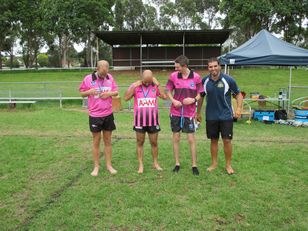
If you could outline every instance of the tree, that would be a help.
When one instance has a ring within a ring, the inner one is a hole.
[[[252,0],[248,1],[244,0],[222,0],[220,7],[221,11],[227,16],[223,20],[223,24],[224,28],[238,28],[233,31],[239,35],[237,31],[243,35],[239,37],[241,42],[243,39],[244,41],[249,39],[258,32],[263,29],[271,30],[272,25],[273,9],[271,1],[265,0],[254,1]]]
[[[65,1],[59,0],[50,1],[45,0],[43,1],[44,21],[43,19],[45,31],[48,31],[48,36],[46,39],[50,47],[53,43],[54,44],[53,48],[59,48],[58,52],[60,57],[61,57],[59,61],[61,67],[68,67],[67,55],[69,48],[73,46],[73,37],[75,28],[74,27],[75,25],[74,20],[76,20],[76,14],[77,16],[76,10],[74,7],[74,1],[70,0]]]
[[[123,31],[124,29],[124,15],[125,9],[124,7],[123,0],[116,0],[115,4],[114,13],[114,30],[117,31]]]
[[[39,54],[37,58],[39,66],[42,67],[47,67],[49,65],[48,60],[48,55],[46,54]]]
[[[15,36],[17,28],[16,21],[16,13],[14,3],[14,1],[10,0],[1,0],[0,2],[0,69],[2,69],[2,54],[1,52],[10,51],[14,43]],[[11,57],[11,62],[13,62],[12,58]]]
[[[286,0],[261,0],[257,1],[249,0],[251,1],[243,0],[222,0],[220,6],[221,13],[225,14],[225,18],[221,21],[224,28],[232,28],[233,30],[231,37],[237,46],[249,39],[262,29],[265,29],[271,32],[281,33],[282,31],[285,40],[292,43],[305,46],[307,43],[307,28],[303,28],[302,24],[307,17],[308,11],[308,1],[296,0],[292,1]]]
[[[21,0],[17,2],[16,6],[18,14],[18,21],[20,24],[20,44],[22,47],[23,60],[26,67],[32,67],[34,63],[37,67],[37,56],[39,51],[45,43],[44,39],[44,35],[45,31],[44,30],[42,20],[43,22],[42,12],[43,14],[41,0]]]
[[[220,0],[197,0],[196,3],[196,10],[200,15],[200,19],[201,17],[202,21],[200,24],[200,28],[203,29],[208,28],[213,29],[214,27],[214,22],[217,21],[218,17],[216,17],[217,13],[219,12],[219,8]],[[203,20],[206,19],[208,20]]]
[[[121,30],[119,31],[128,30],[155,30],[160,29],[158,20],[157,11],[155,7],[149,4],[144,4],[142,0],[117,0],[115,4],[115,8],[114,13],[115,17],[114,24],[114,30]]]
[[[74,29],[73,33],[78,40],[75,42],[84,42],[86,49],[85,55],[86,55],[85,59],[87,62],[87,66],[94,66],[93,51],[92,47],[95,45],[96,39],[94,33],[100,30],[109,30],[110,25],[113,25],[114,22],[112,8],[114,4],[114,0],[107,0],[103,1],[99,0],[81,0],[74,3],[74,7],[78,16],[73,22],[72,26]]]
[[[305,42],[307,44],[307,25],[303,27],[304,20],[308,18],[308,1],[298,0],[289,1],[285,0],[281,0],[277,1],[273,1],[273,8],[275,9],[275,13],[274,18],[275,18],[275,22],[273,26],[273,31],[278,32],[284,31],[283,37],[287,42],[291,42],[295,44],[305,46]]]

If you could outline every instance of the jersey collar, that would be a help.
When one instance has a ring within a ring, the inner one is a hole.
[[[98,79],[98,77],[97,72],[93,72],[92,75],[92,81],[94,81]],[[109,75],[108,72],[105,78],[108,80],[109,80]]]
[[[194,74],[192,70],[191,69],[189,74],[188,79],[192,79],[194,76]],[[182,73],[178,72],[178,77],[177,75],[178,79],[182,79],[183,78]]]
[[[212,81],[216,82],[217,81],[221,80],[222,79],[222,75],[220,71],[219,76],[217,80],[213,80],[211,74],[210,75],[209,79]]]

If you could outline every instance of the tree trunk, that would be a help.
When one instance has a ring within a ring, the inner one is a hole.
[[[68,44],[69,36],[65,35],[63,37],[62,55],[62,67],[64,68],[68,68],[67,58]]]
[[[13,46],[12,44],[10,51],[10,64],[11,70],[13,67],[14,56],[13,51]]]
[[[0,71],[2,68],[2,54],[0,49]]]
[[[88,36],[87,47],[87,67],[90,67],[91,65],[91,36],[89,32]]]

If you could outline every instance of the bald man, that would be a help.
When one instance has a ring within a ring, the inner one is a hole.
[[[133,83],[128,89],[125,94],[125,100],[127,101],[134,97],[134,125],[133,129],[136,133],[136,149],[139,166],[138,173],[142,174],[144,169],[143,166],[143,146],[145,139],[145,133],[148,133],[149,140],[151,145],[153,160],[153,168],[159,171],[163,170],[158,163],[158,145],[157,147],[158,134],[160,130],[158,114],[158,97],[159,97],[165,100],[166,96],[163,89],[157,80],[153,75],[152,71],[148,70],[145,70],[142,75],[142,79]]]
[[[86,76],[80,86],[79,90],[82,97],[88,97],[89,123],[90,130],[92,134],[93,138],[93,150],[94,168],[90,175],[97,176],[99,171],[100,165],[99,155],[100,151],[100,143],[101,137],[103,137],[104,147],[105,162],[107,170],[112,174],[116,174],[117,172],[112,166],[111,162],[112,156],[112,152],[111,139],[112,131],[116,129],[112,109],[112,96],[118,96],[118,87],[111,74],[108,73],[109,69],[109,64],[106,60],[102,60],[97,63],[96,71]]]

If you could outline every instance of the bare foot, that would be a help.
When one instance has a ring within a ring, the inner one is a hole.
[[[212,164],[208,169],[207,167],[207,171],[210,172],[217,168],[217,164]]]
[[[162,171],[163,170],[158,163],[154,163],[153,166],[153,168],[159,171]]]
[[[92,176],[97,176],[99,171],[99,167],[94,167],[94,169],[91,173]]]
[[[226,170],[229,175],[231,175],[235,173],[235,172],[231,166],[226,166]]]
[[[115,175],[113,174],[117,174],[117,170],[116,170],[111,166],[108,167],[107,165],[107,170],[111,173],[109,174]]]
[[[142,174],[144,169],[143,170],[143,165],[140,165],[138,170],[138,174]]]

